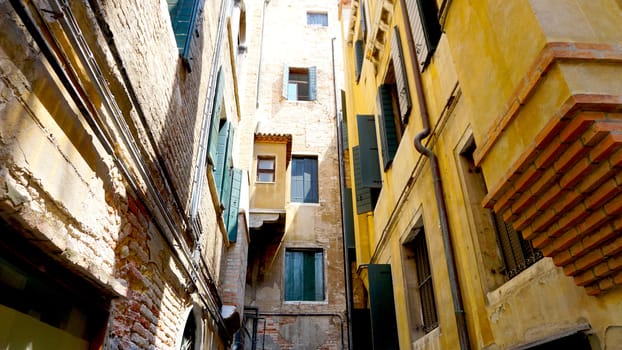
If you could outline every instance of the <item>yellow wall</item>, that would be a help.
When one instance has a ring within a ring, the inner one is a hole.
[[[251,185],[252,191],[250,208],[272,209],[284,209],[285,205],[286,181],[286,144],[282,143],[255,143],[253,158],[252,162]],[[257,182],[257,156],[275,156],[275,182]]]
[[[465,178],[460,152],[471,137],[478,147],[490,142],[490,148],[479,160],[489,189],[501,181],[510,167],[532,143],[534,138],[570,95],[584,92],[618,95],[622,92],[622,80],[609,78],[622,75],[622,65],[596,61],[590,62],[555,61],[541,77],[537,76],[538,63],[549,42],[581,42],[619,44],[622,33],[614,24],[622,20],[619,4],[612,0],[601,0],[593,2],[564,0],[548,1],[478,1],[454,0],[448,10],[442,36],[430,63],[422,74],[422,83],[433,133],[425,142],[438,157],[459,278],[472,348],[508,348],[556,336],[587,323],[595,330],[597,342],[603,347],[619,337],[615,330],[622,322],[619,310],[622,293],[618,288],[601,297],[590,297],[546,257],[509,281],[497,271],[501,262],[492,230],[473,196],[467,196],[470,184]],[[382,191],[373,212],[355,216],[357,263],[391,263],[392,269],[400,348],[434,349],[458,349],[459,345],[437,208],[428,161],[414,149],[413,140],[422,129],[419,105],[415,91],[415,82],[400,3],[396,0],[391,24],[400,28],[413,108],[400,145],[390,168],[383,173]],[[407,279],[416,277],[407,275],[404,267],[402,243],[419,217],[424,221],[441,332],[433,331],[422,337],[412,337],[408,311]],[[376,114],[376,94],[388,67],[390,45],[386,45],[376,69],[370,60],[365,59],[359,83],[354,80],[354,54],[352,45],[344,45],[349,146],[357,146],[356,114]],[[512,108],[518,108],[516,115],[502,132],[494,133],[500,118]],[[534,75],[538,77],[534,86],[529,86],[525,80]],[[368,9],[369,18],[374,18],[373,9]]]

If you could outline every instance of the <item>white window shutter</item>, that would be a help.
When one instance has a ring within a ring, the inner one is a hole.
[[[395,25],[391,42],[391,53],[395,72],[395,76],[399,103],[400,115],[403,124],[407,123],[408,115],[412,106],[407,76],[399,30]]]
[[[417,3],[417,0],[406,0],[407,10],[411,28],[413,40],[415,47],[417,58],[418,63],[420,71],[423,71],[429,52],[427,44],[419,10]]]

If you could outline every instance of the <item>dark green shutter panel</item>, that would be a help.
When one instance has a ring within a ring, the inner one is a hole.
[[[357,115],[357,123],[359,140],[361,172],[362,177],[361,180],[364,187],[375,188],[381,188],[382,184],[378,151],[376,131],[375,123],[375,119],[373,115]]]
[[[226,162],[228,150],[227,148],[228,144],[228,140],[229,130],[231,126],[230,122],[226,121],[220,128],[218,135],[217,141],[216,162],[214,168],[214,177],[217,190],[219,197],[220,202],[224,202],[222,195],[223,184],[227,171],[227,166]]]
[[[296,251],[286,251],[285,258],[286,258],[285,267],[285,300],[303,300],[303,293],[304,289],[303,282],[303,253]]]
[[[240,196],[242,184],[243,172],[241,169],[234,168],[232,174],[231,196],[228,207],[228,214],[227,227],[229,240],[233,242],[237,241],[238,221],[238,217],[240,200]]]
[[[282,91],[282,96],[286,99],[288,99],[288,95],[289,73],[289,66],[285,64],[283,66],[283,73],[282,84],[283,82]]]
[[[317,70],[316,66],[312,66],[308,68],[309,90],[309,100],[313,100],[312,101],[317,99]]]
[[[209,160],[211,164],[215,165],[217,152],[218,139],[218,135],[220,123],[220,119],[222,108],[223,98],[224,73],[221,66],[218,73],[215,88],[211,118],[211,127],[208,144],[208,152]]]
[[[380,112],[379,121],[380,135],[382,147],[382,155],[384,168],[386,171],[393,160],[398,147],[397,131],[393,106],[393,102],[391,94],[392,85],[383,84],[379,87],[377,98]]]
[[[387,350],[399,349],[393,287],[391,272],[391,266],[388,264],[368,264],[369,298],[373,348]]]
[[[355,248],[354,231],[354,220],[353,213],[352,194],[352,190],[349,188],[342,187],[342,201],[344,208],[344,214],[345,216],[344,220],[344,224],[346,243],[346,248]]]
[[[345,91],[341,89],[341,95],[342,117],[342,141],[343,149],[347,149],[349,147],[348,140],[347,119],[347,109]]]
[[[372,195],[370,187],[364,187],[362,182],[361,157],[360,147],[355,145],[352,149],[354,171],[355,189],[356,202],[357,214],[362,214],[373,210]]]
[[[355,76],[357,82],[360,78],[361,73],[362,69],[364,54],[364,45],[363,40],[357,40],[355,43],[354,51],[356,64],[355,67]]]
[[[227,142],[225,159],[224,166],[224,173],[222,185],[220,193],[219,193],[222,205],[226,205],[230,197],[231,188],[233,172],[232,156],[231,155],[233,146],[234,132],[234,127],[229,127],[226,137]],[[226,211],[223,219],[227,219],[228,217]],[[225,207],[227,211],[228,207]]]
[[[192,32],[194,28],[197,14],[199,1],[195,0],[167,0],[170,17],[179,53],[185,58],[188,58],[190,43],[192,36]]]
[[[403,51],[400,36],[399,28],[395,25],[391,45],[391,54],[394,65],[396,83],[399,106],[399,112],[402,123],[406,124],[408,120],[408,116],[412,106],[407,76],[404,61]]]

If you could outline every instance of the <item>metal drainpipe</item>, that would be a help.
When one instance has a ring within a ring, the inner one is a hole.
[[[348,248],[346,246],[346,229],[345,218],[347,214],[342,202],[341,207],[342,244],[344,264],[344,274],[346,290],[346,322],[348,329],[348,349],[352,350],[352,336],[351,319],[352,301],[350,268]],[[333,85],[336,127],[337,135],[337,146],[339,170],[339,179],[340,185],[339,189],[340,195],[339,199],[343,200],[343,187],[345,187],[345,171],[343,157],[343,150],[342,129],[340,121],[338,118],[337,91],[335,77],[335,61],[334,57],[335,53],[334,43],[336,38],[331,38]],[[344,106],[342,106],[343,111]]]
[[[409,42],[408,46],[411,60],[411,66],[414,70],[415,84],[417,95],[418,104],[421,115],[423,130],[416,135],[414,141],[414,146],[418,152],[429,159],[433,180],[435,197],[436,199],[444,248],[444,252],[448,272],[454,310],[457,326],[460,349],[465,350],[470,349],[470,344],[465,314],[457,271],[449,225],[441,178],[440,169],[436,156],[433,151],[422,144],[422,140],[428,137],[431,131],[430,127],[428,110],[423,89],[417,56],[414,49],[414,43],[406,6],[405,0],[400,0],[400,5],[402,9],[403,19],[406,28],[407,36]]]
[[[272,316],[295,317],[332,317],[330,318],[336,317],[340,320],[341,333],[341,350],[345,350],[344,329],[344,323],[342,315],[338,313],[290,313],[268,312],[259,312],[258,316]],[[265,332],[264,335],[265,338]]]
[[[55,56],[56,50],[48,45],[48,40],[51,40],[51,35],[46,35],[42,32],[37,23],[31,16],[25,6],[18,0],[9,0],[12,6],[26,28],[37,44],[42,53],[73,100],[97,138],[123,174],[132,190],[141,200],[146,202],[146,197],[142,193],[129,171],[116,154],[111,142],[96,120],[96,111],[87,101],[87,95],[78,84],[77,78],[65,70],[66,62],[60,62],[64,58]],[[171,248],[174,256],[180,263],[184,271],[196,288],[197,282],[192,278],[197,272],[194,268],[190,269],[183,262],[182,255],[187,261],[192,261],[190,254],[177,244],[173,242],[174,238],[168,236],[161,223],[156,219],[155,223],[167,243]],[[208,308],[209,312],[216,321],[223,332],[229,334],[220,313],[218,302],[210,292],[208,300],[204,299],[204,295],[199,295]],[[147,180],[148,190],[157,197],[157,204],[161,204],[161,199],[151,183]],[[144,163],[139,159],[133,159],[141,165],[138,170],[144,175]],[[175,233],[174,227],[171,227],[170,219],[165,216],[166,225]],[[202,286],[207,290],[213,290],[212,286]],[[169,214],[165,209],[162,213]],[[153,217],[151,210],[147,209]]]

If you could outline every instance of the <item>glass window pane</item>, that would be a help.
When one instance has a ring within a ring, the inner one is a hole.
[[[258,162],[258,169],[266,169],[270,170],[274,169],[274,159],[268,158],[260,158]]]

